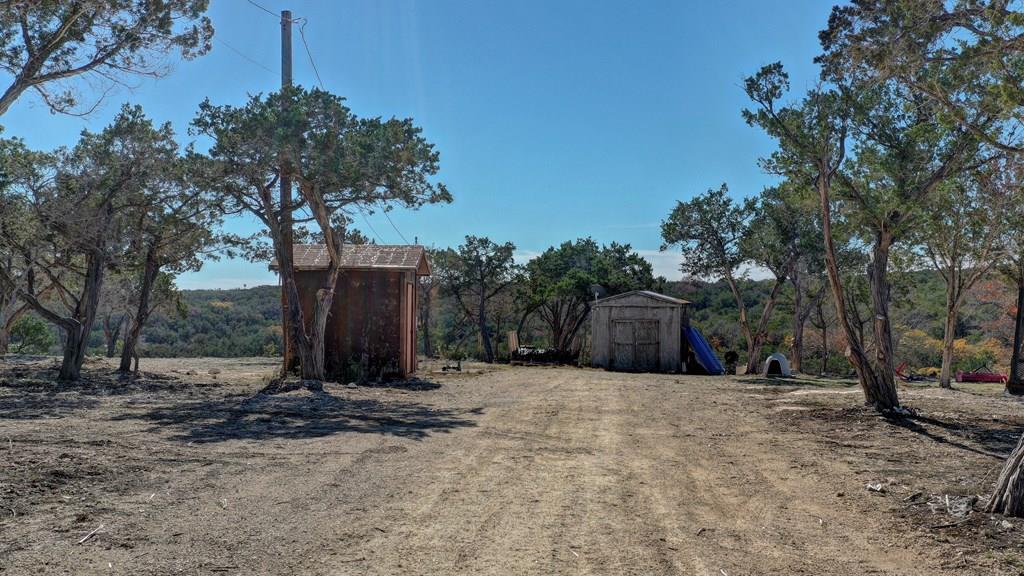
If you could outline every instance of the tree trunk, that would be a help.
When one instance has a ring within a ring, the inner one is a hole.
[[[776,279],[771,292],[765,303],[756,331],[748,342],[748,361],[746,369],[746,374],[755,374],[759,372],[761,352],[764,342],[767,336],[767,326],[773,312],[776,301],[786,280],[784,276]]]
[[[747,344],[748,361],[747,366],[747,374],[751,373],[749,370],[755,349],[754,336],[751,330],[747,316],[747,311],[737,284],[731,273],[724,275],[737,305],[741,330]],[[756,372],[756,363],[754,372]]]
[[[1005,462],[996,483],[994,492],[986,506],[985,511],[989,513],[1000,513],[1013,517],[1024,517],[1024,435],[1022,435],[1018,443]]]
[[[126,319],[126,315],[122,314],[115,325],[111,323],[111,314],[107,314],[104,318],[103,327],[106,349],[106,358],[113,358],[115,355],[117,342]]]
[[[952,276],[947,287],[946,307],[947,311],[944,323],[944,328],[942,354],[942,362],[939,383],[941,388],[951,389],[953,356],[956,325],[960,302],[958,297],[953,293],[956,277]]]
[[[486,319],[486,295],[482,287],[478,305],[478,326],[484,351],[486,363],[494,363],[494,354],[492,345],[488,331]]]
[[[288,333],[284,336],[292,338],[288,349],[294,353],[298,360],[301,372],[302,378],[306,379],[313,374],[312,369],[314,361],[313,356],[312,343],[306,329],[300,304],[301,300],[295,281],[294,272],[293,255],[282,249],[278,249],[277,254],[282,284],[282,288],[285,292],[287,300],[290,304],[287,308],[288,320]],[[291,363],[291,359],[285,359],[286,366]]]
[[[87,351],[89,336],[93,327],[99,303],[106,265],[106,259],[102,256],[105,246],[101,246],[87,258],[87,268],[82,296],[77,305],[74,317],[64,326],[67,337],[65,343],[63,360],[59,375],[59,380],[68,382],[80,380],[81,370]]]
[[[795,269],[791,274],[790,279],[794,289],[793,341],[790,366],[793,372],[798,373],[802,373],[803,337],[805,317],[803,313],[803,298],[802,289],[798,273]]]
[[[148,320],[150,309],[150,302],[152,291],[159,273],[160,267],[151,248],[147,253],[147,257],[144,266],[137,310],[131,321],[130,330],[126,333],[118,370],[122,373],[130,373],[132,369],[132,360],[138,357],[137,350],[142,330]]]
[[[828,176],[829,168],[824,165],[820,167],[817,184],[822,218],[824,249],[827,275],[836,311],[836,316],[847,342],[846,355],[858,376],[859,383],[865,396],[865,402],[881,410],[890,410],[899,406],[895,385],[891,380],[887,382],[873,370],[870,360],[863,347],[863,343],[850,321],[847,311],[846,301],[831,228],[830,184]]]
[[[889,233],[883,231],[877,236],[872,261],[869,266],[869,280],[871,291],[876,360],[875,371],[876,394],[883,408],[892,408],[899,405],[897,397],[893,340],[889,310],[890,294],[890,287],[887,277],[887,272],[890,250],[893,240]]]
[[[1010,374],[1005,389],[1006,393],[1013,395],[1024,395],[1024,282],[1018,281],[1018,290],[1017,307],[1015,315],[1015,327],[1013,345],[1010,362]]]
[[[335,290],[340,272],[340,254],[333,256],[323,286],[316,292],[316,304],[310,337],[312,349],[312,365],[310,370],[303,369],[303,378],[308,379],[322,381],[326,380],[325,349],[326,324],[329,316],[335,294]]]
[[[822,359],[820,375],[823,376],[827,374],[827,372],[829,357],[828,334],[827,325],[823,322],[821,330],[822,334],[822,351],[823,355]]]
[[[19,305],[18,299],[13,299],[2,309],[0,309],[0,356],[7,354],[9,350],[10,331],[15,323],[28,311],[28,305]]]

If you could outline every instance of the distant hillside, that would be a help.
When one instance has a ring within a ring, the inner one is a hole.
[[[155,314],[143,334],[142,355],[169,357],[208,356],[224,357],[278,355],[282,346],[279,290],[278,286],[260,286],[255,288],[223,290],[186,290],[181,293],[187,312],[185,319],[166,311]],[[894,333],[898,360],[919,368],[938,366],[941,360],[940,348],[944,299],[943,285],[938,275],[930,272],[919,272],[894,277],[894,300],[903,304],[893,309]],[[998,281],[992,279],[975,289],[964,306],[958,328],[957,364],[963,367],[972,367],[982,362],[1004,367],[1013,333],[1012,316],[1015,294]],[[692,319],[718,351],[735,350],[744,355],[745,345],[737,321],[736,305],[725,282],[711,283],[690,279],[666,283],[665,293],[692,301]],[[769,330],[765,352],[780,351],[789,353],[792,342],[793,307],[791,289],[787,286],[777,305]],[[742,282],[742,288],[749,314],[756,320],[771,286],[769,280]],[[808,322],[805,329],[805,357],[813,370],[819,368],[824,350],[821,329]],[[849,369],[841,351],[843,345],[836,325],[830,324],[824,334],[829,342],[829,370],[841,372]],[[436,342],[443,342],[454,308],[438,299],[433,315]],[[93,334],[92,353],[102,353],[102,330],[98,325]],[[831,317],[831,302],[826,300],[825,313]]]
[[[181,357],[200,356],[233,357],[275,355],[280,353],[282,344],[280,314],[280,289],[276,286],[260,286],[252,288],[220,290],[183,290],[182,295],[188,313],[185,318],[166,312],[156,312],[143,332],[142,355],[158,357]],[[94,343],[102,342],[102,333],[94,333]]]

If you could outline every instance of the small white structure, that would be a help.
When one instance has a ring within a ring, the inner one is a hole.
[[[776,376],[791,377],[792,375],[787,358],[782,354],[777,352],[769,356],[765,362],[762,372],[762,376]]]

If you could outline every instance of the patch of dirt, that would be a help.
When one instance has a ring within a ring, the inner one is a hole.
[[[859,406],[859,389],[844,381],[621,374],[573,368],[488,366],[464,362],[464,372],[442,372],[443,362],[424,363],[419,379],[353,388],[339,383],[261,395],[277,365],[266,359],[144,359],[141,377],[121,380],[107,361],[90,361],[83,384],[54,384],[54,359],[29,357],[0,365],[0,574],[561,574],[890,574],[894,575],[1021,574],[1024,523],[980,513],[1002,459],[1024,427],[1022,404],[1004,398],[916,386],[900,392],[916,416],[889,421]]]

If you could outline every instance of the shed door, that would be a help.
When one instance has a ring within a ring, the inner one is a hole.
[[[635,337],[634,332],[634,322],[627,320],[615,320],[612,324],[612,337],[611,364],[614,369],[625,370],[634,370]]]
[[[660,360],[659,320],[617,320],[613,322],[612,345],[612,367],[621,370],[650,371],[658,371],[660,367]]]
[[[659,336],[659,320],[637,320],[635,324],[635,366],[636,370],[648,372],[659,370],[660,347]]]

